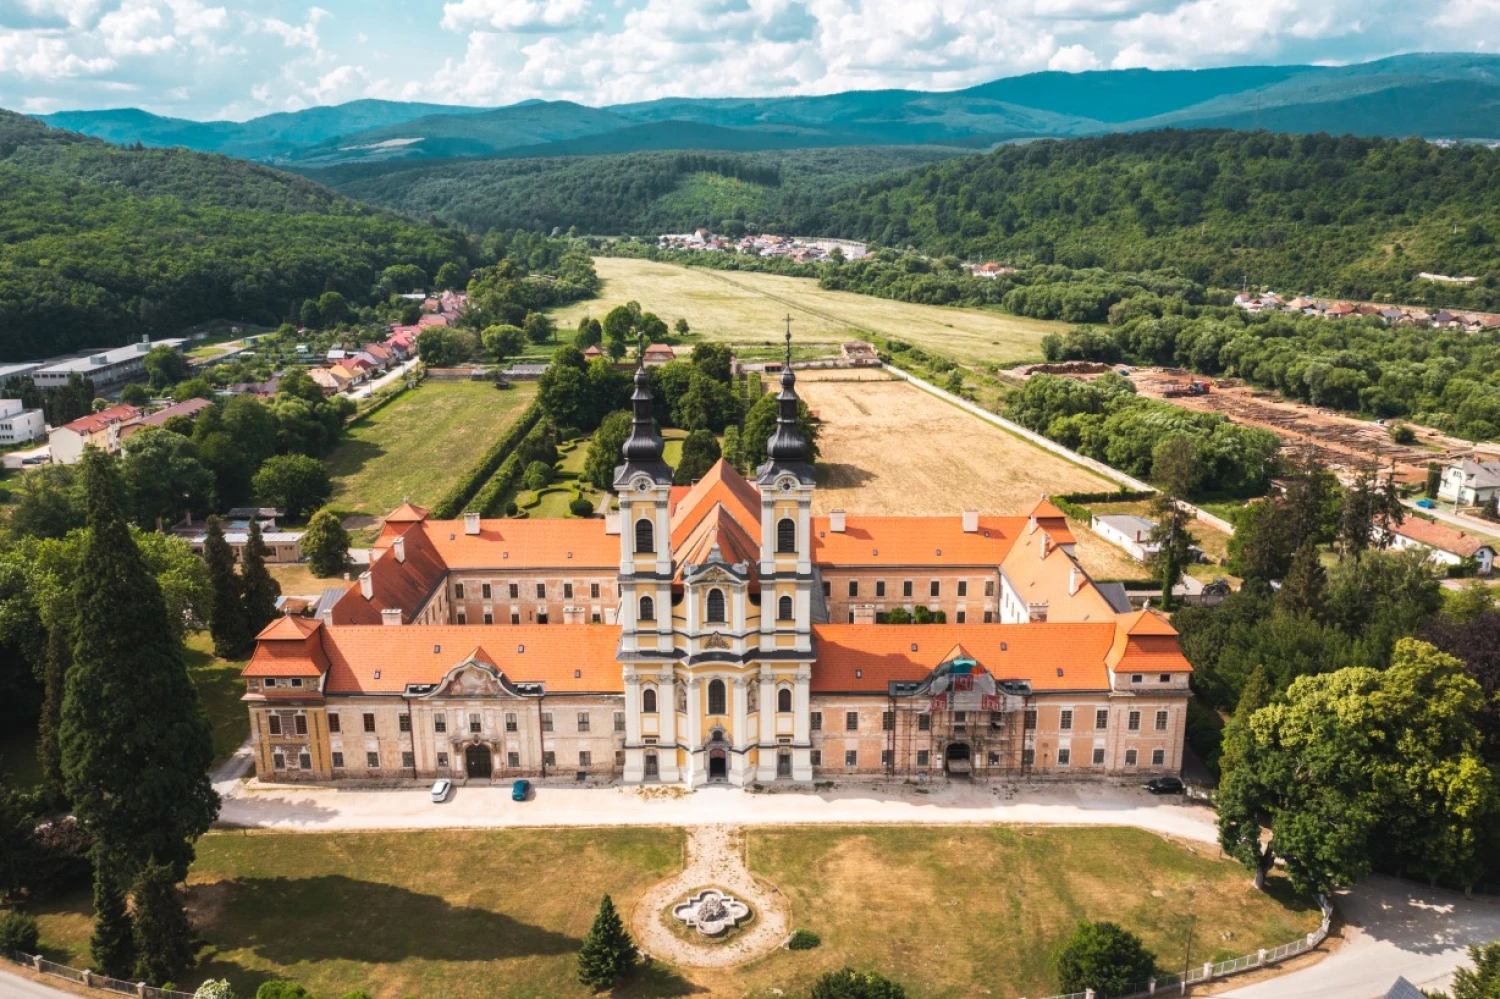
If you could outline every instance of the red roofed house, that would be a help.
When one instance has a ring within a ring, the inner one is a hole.
[[[645,347],[644,358],[644,364],[648,367],[662,366],[675,360],[676,355],[672,346],[667,344],[655,343]]]
[[[620,506],[602,518],[433,520],[425,509],[405,503],[385,519],[367,570],[316,620],[284,619],[266,628],[244,673],[259,775],[278,780],[588,777],[633,782],[808,785],[829,778],[1017,779],[1032,775],[1096,778],[1177,773],[1181,766],[1190,667],[1168,622],[1095,585],[1073,556],[1074,539],[1061,511],[1044,499],[1020,516],[896,517],[811,513],[815,483],[796,420],[795,375],[783,369],[779,424],[752,479],[720,461],[692,487],[674,486],[654,424],[649,379],[637,368],[633,428],[613,477]],[[935,623],[881,623],[915,616]]]
[[[1461,530],[1413,516],[1408,516],[1401,524],[1393,527],[1390,533],[1391,547],[1399,549],[1415,549],[1427,551],[1430,562],[1446,567],[1457,567],[1471,559],[1480,575],[1488,575],[1492,570],[1496,554],[1495,549],[1487,541]]]
[[[132,405],[120,404],[83,417],[51,430],[49,434],[50,461],[55,464],[73,464],[80,460],[86,447],[92,446],[111,454],[119,451],[122,427],[140,419],[141,411]]]

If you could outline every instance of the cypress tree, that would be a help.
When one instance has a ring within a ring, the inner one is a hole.
[[[275,602],[281,592],[279,584],[270,575],[266,568],[265,557],[269,552],[263,542],[258,522],[252,516],[249,536],[241,563],[241,584],[244,602],[244,613],[247,626],[247,637],[251,639],[277,616]]]
[[[579,981],[597,992],[612,988],[635,964],[638,954],[636,946],[624,926],[610,896],[606,894],[602,899],[595,919],[582,945],[579,955]]]
[[[225,539],[221,520],[215,516],[208,517],[204,553],[213,590],[211,629],[215,654],[223,658],[236,658],[247,649],[253,636],[246,613],[242,581],[236,572],[233,552]]]
[[[1285,613],[1304,616],[1317,620],[1321,618],[1326,584],[1326,573],[1321,563],[1319,551],[1309,539],[1298,550],[1276,598],[1276,608]]]
[[[183,879],[193,856],[193,841],[207,829],[218,812],[218,798],[206,774],[213,757],[211,731],[183,662],[181,640],[170,624],[162,590],[133,541],[116,496],[111,458],[89,448],[82,461],[89,535],[81,570],[74,585],[75,622],[72,662],[66,679],[60,731],[63,780],[77,820],[95,839],[95,870],[128,881],[149,858],[169,864],[177,879]]]
[[[132,893],[134,906],[135,975],[139,980],[157,985],[176,980],[194,964],[195,952],[191,927],[176,886],[171,867],[153,861],[143,867],[135,882]]]
[[[42,777],[43,792],[49,801],[55,804],[65,801],[59,735],[67,669],[71,657],[70,638],[66,627],[60,622],[48,628],[44,668],[44,697],[38,725],[38,744],[37,751]]]
[[[93,900],[95,919],[90,946],[91,962],[94,970],[111,977],[124,978],[134,970],[134,946],[131,920],[126,910],[125,895],[115,870],[101,861],[96,852],[96,867],[94,877]]]

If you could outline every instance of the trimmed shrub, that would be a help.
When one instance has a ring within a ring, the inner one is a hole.
[[[815,932],[804,929],[797,929],[791,936],[787,946],[791,950],[807,950],[812,949],[820,945],[822,939]]]
[[[569,506],[569,510],[574,516],[582,518],[591,516],[595,512],[595,508],[593,503],[585,497],[579,496],[570,501]]]
[[[17,952],[36,955],[39,945],[39,928],[35,916],[11,910],[0,917],[0,954],[9,954]]]
[[[551,484],[553,476],[553,470],[552,466],[543,461],[537,460],[529,463],[526,468],[522,481],[526,488],[533,490],[541,490]]]

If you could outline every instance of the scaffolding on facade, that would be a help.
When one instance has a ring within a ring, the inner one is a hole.
[[[1031,771],[1028,738],[1034,713],[1029,681],[998,679],[960,648],[921,681],[890,681],[884,725],[887,734],[886,769],[888,776],[920,780],[938,776],[961,779],[1022,778]]]

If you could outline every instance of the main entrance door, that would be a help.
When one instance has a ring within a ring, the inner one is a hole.
[[[487,746],[477,745],[466,746],[465,755],[466,775],[471,778],[488,778],[492,776],[493,770],[493,764],[491,751]]]
[[[792,775],[792,755],[790,751],[786,750],[779,750],[777,758],[777,768],[776,772],[778,778],[790,778]]]
[[[972,771],[971,748],[969,744],[961,742],[953,742],[948,745],[945,752],[945,758],[946,768],[949,775],[967,777],[971,775]]]
[[[727,781],[728,777],[727,766],[727,750],[720,748],[715,748],[709,750],[708,765],[708,779],[712,782],[718,782]]]

